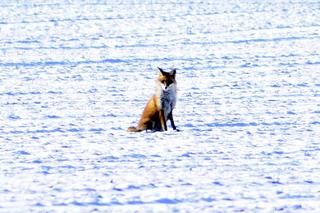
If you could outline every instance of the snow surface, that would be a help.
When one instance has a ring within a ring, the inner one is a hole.
[[[320,0],[237,0],[223,1],[196,0],[190,1],[174,0],[73,1],[61,0],[9,1],[1,0],[0,20],[0,212],[215,212],[320,212]],[[165,69],[178,68],[177,78],[179,91],[177,106],[174,112],[175,123],[181,132],[172,131],[168,122],[169,131],[153,133],[127,133],[126,128],[136,124],[144,106],[153,92],[157,65]]]

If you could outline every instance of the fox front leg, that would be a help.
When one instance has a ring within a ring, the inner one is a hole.
[[[161,125],[162,129],[162,131],[167,131],[166,118],[165,120],[164,110],[160,110],[159,115]]]
[[[174,123],[172,111],[171,111],[168,116],[169,121],[170,120],[172,128],[174,129],[172,130],[176,130],[176,127]]]

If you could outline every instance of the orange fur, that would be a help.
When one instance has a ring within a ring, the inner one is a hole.
[[[153,131],[166,131],[167,127],[166,123],[168,119],[170,119],[172,128],[176,129],[175,125],[173,120],[172,111],[175,105],[176,97],[176,91],[175,70],[168,73],[159,68],[160,71],[159,76],[156,82],[157,84],[157,88],[156,92],[147,103],[144,109],[141,117],[138,123],[137,127],[129,127],[128,130],[130,132],[138,132],[149,129]]]

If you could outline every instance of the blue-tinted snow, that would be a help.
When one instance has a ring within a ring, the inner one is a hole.
[[[229,212],[233,211],[274,212],[320,212],[320,204],[320,4],[319,0],[295,1],[283,0],[277,1],[265,0],[197,1],[164,0],[92,1],[40,1],[1,1],[0,32],[0,212],[91,212],[189,212]],[[126,132],[127,127],[136,124],[147,100],[153,92],[157,66],[168,69],[174,67],[178,68],[177,76],[179,91],[177,107],[174,113],[176,124],[181,131],[130,134]]]

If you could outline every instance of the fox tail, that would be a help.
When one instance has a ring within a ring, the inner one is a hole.
[[[140,132],[144,130],[139,129],[136,127],[129,127],[127,131],[130,132]]]

